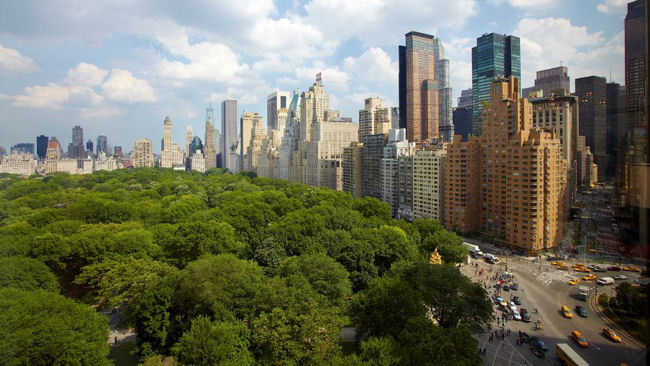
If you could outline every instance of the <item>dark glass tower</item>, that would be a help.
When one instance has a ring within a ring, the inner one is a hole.
[[[49,139],[46,135],[41,135],[36,138],[37,155],[40,160],[44,160],[46,155],[47,147]]]
[[[482,122],[480,114],[482,109],[483,103],[487,103],[490,99],[490,86],[492,81],[499,77],[506,77],[513,76],[519,79],[521,78],[520,40],[517,36],[507,36],[494,33],[485,34],[477,39],[477,46],[472,48],[472,90],[473,94],[472,129],[472,135],[481,135]]]
[[[585,137],[586,144],[590,147],[594,157],[594,161],[598,166],[598,178],[601,182],[604,179],[609,168],[610,158],[607,152],[607,134],[608,130],[607,121],[606,88],[606,80],[604,77],[592,76],[575,79],[575,92],[579,99],[579,134]]]

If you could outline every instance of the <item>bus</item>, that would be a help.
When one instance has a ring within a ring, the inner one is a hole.
[[[560,343],[556,345],[556,354],[559,360],[563,361],[563,365],[572,366],[588,366],[589,364],[581,357],[566,343]]]

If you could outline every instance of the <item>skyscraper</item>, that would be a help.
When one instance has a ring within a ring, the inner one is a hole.
[[[290,93],[285,91],[275,91],[267,97],[267,129],[269,133],[274,129],[284,133],[284,130],[286,122],[286,115],[282,119],[278,114],[281,109],[288,110],[291,99]]]
[[[607,129],[606,150],[609,157],[608,171],[604,174],[610,178],[619,177],[620,173],[619,168],[623,167],[623,157],[621,153],[620,147],[625,144],[626,129],[625,120],[625,110],[626,88],[617,83],[611,82],[606,84],[606,119]]]
[[[134,168],[143,167],[154,167],[154,160],[152,150],[152,141],[145,138],[134,141],[134,146],[130,156],[131,162]]]
[[[452,93],[452,89],[450,85],[449,60],[444,57],[444,48],[440,39],[435,37],[434,42],[435,77],[438,87],[438,98],[439,120],[439,133],[441,138],[446,141],[450,141],[453,137],[454,133],[452,110],[453,100]]]
[[[492,82],[499,77],[507,77],[512,76],[518,79],[521,77],[520,46],[520,39],[515,36],[507,36],[493,33],[483,35],[477,39],[477,46],[472,48],[472,81],[473,103],[473,121],[472,134],[481,136],[482,120],[481,112],[484,102],[490,102],[490,87]]]
[[[190,145],[192,144],[193,136],[193,130],[191,126],[187,124],[186,128],[185,145],[184,149],[185,157],[185,158],[189,158],[193,155],[191,151],[190,150]]]
[[[49,140],[47,136],[41,135],[36,137],[36,145],[37,155],[39,160],[44,160],[46,155],[48,142]]]
[[[108,147],[107,136],[103,135],[99,135],[97,138],[97,144],[96,149],[97,156],[99,156],[101,152],[108,154]]]
[[[68,147],[68,157],[74,159],[82,159],[86,157],[83,140],[83,128],[77,125],[73,127],[72,132],[72,141]]]
[[[438,84],[435,79],[434,36],[416,32],[408,32],[406,36],[406,46],[399,48],[399,59],[400,63],[399,82],[400,114],[403,114],[404,120],[400,119],[400,126],[405,125],[409,141],[421,142],[439,137]]]
[[[246,112],[244,111],[240,120],[240,142],[239,146],[240,164],[239,170],[249,170],[250,166],[248,151],[253,133],[253,129],[263,125],[263,117],[258,113]]]
[[[233,99],[227,99],[221,102],[221,135],[222,167],[226,168],[232,171],[235,169],[231,161],[231,150],[237,139],[237,122],[238,116],[237,105],[237,101]]]
[[[542,91],[544,96],[549,96],[551,93],[564,90],[568,92],[570,91],[570,79],[568,75],[568,68],[565,66],[557,67],[539,71],[536,72],[536,77],[533,87],[525,88],[522,91],[522,96],[527,98],[531,92]]]
[[[470,88],[461,91],[461,95],[458,99],[458,107],[468,107],[471,109],[473,103],[472,99],[473,97],[472,92],[472,88]]]
[[[214,110],[210,104],[206,110],[205,133],[204,149],[203,152],[205,165],[205,169],[215,168],[217,164],[216,160],[217,154],[214,141],[215,130],[213,122],[214,116]]]
[[[586,145],[590,146],[594,157],[594,161],[598,166],[598,178],[601,182],[605,177],[609,168],[609,157],[607,150],[606,81],[605,77],[592,76],[575,79],[575,93],[579,99],[579,119],[580,123],[579,130],[580,135],[585,136]]]
[[[86,143],[86,150],[91,156],[94,149],[94,144],[92,140],[90,138]]]
[[[375,134],[387,134],[391,127],[391,122],[392,114],[391,108],[386,107],[382,107],[382,102],[380,98],[376,97],[377,98],[366,98],[364,104],[364,109],[359,110],[359,141],[362,141],[363,136]]]
[[[183,155],[179,145],[172,141],[172,123],[171,119],[167,116],[163,123],[163,137],[162,142],[161,161],[160,166],[163,168],[172,168],[176,165],[182,165],[183,161]]]

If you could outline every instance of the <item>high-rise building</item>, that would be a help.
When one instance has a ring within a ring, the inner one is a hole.
[[[388,135],[388,142],[384,149],[383,154],[381,170],[382,194],[382,200],[390,205],[393,217],[397,217],[400,202],[399,187],[399,160],[401,156],[410,156],[414,154],[416,145],[414,142],[410,143],[406,138],[406,129],[391,129]]]
[[[575,79],[575,93],[579,99],[579,119],[580,123],[579,130],[580,135],[585,136],[586,144],[590,147],[594,157],[594,161],[598,166],[598,179],[601,181],[605,179],[606,175],[609,170],[610,158],[607,152],[607,129],[606,80],[604,77],[592,76]]]
[[[454,133],[453,118],[452,114],[453,102],[452,89],[450,83],[449,60],[444,57],[444,48],[440,38],[434,38],[435,79],[438,87],[439,133],[440,137],[445,141],[450,141],[453,137]]]
[[[35,146],[34,143],[19,143],[11,147],[10,151],[11,153],[24,154],[28,153],[32,155],[34,155],[35,150],[34,149]]]
[[[33,154],[29,153],[21,153],[17,151],[13,151],[9,156],[3,157],[0,161],[0,173],[4,173],[13,174],[24,176],[29,176],[36,173],[37,162],[34,158]]]
[[[110,153],[109,152],[108,149],[108,145],[107,136],[103,135],[98,135],[97,140],[96,153],[98,157],[102,151],[106,154]]]
[[[167,116],[163,123],[163,133],[161,157],[160,166],[163,168],[173,168],[176,166],[183,166],[183,154],[179,146],[176,142],[172,141],[172,123],[171,119]]]
[[[216,156],[217,158],[217,151],[215,145],[215,130],[213,121],[214,119],[214,110],[210,104],[206,110],[205,133],[205,137],[203,154],[204,154],[205,169],[215,168],[217,165]]]
[[[237,140],[237,122],[238,118],[237,101],[233,99],[227,99],[221,102],[221,139],[222,163],[222,167],[232,171],[236,168],[231,159],[233,149],[233,145],[235,145]]]
[[[264,125],[264,121],[262,117],[252,119],[252,123],[249,142],[247,148],[246,155],[246,161],[247,165],[243,169],[252,172],[257,172],[258,168],[258,164],[262,150],[262,146],[267,138],[267,134]],[[274,129],[270,131],[278,131]]]
[[[250,166],[248,151],[251,140],[253,129],[260,125],[263,125],[263,117],[257,112],[253,113],[244,111],[240,119],[240,143],[239,147],[240,163],[239,170],[248,170]]]
[[[199,136],[194,136],[192,140],[189,145],[189,155],[190,157],[194,156],[196,152],[202,153],[204,149],[204,145]]]
[[[190,151],[190,145],[192,144],[193,136],[193,130],[191,126],[187,124],[186,128],[185,145],[184,149],[184,153],[186,158],[189,158],[193,155]]]
[[[93,141],[89,139],[86,143],[86,151],[90,154],[92,155],[92,153],[94,150],[94,145]]]
[[[623,156],[621,153],[620,147],[625,145],[626,128],[625,113],[626,88],[617,83],[612,82],[606,84],[606,121],[607,127],[606,150],[609,157],[609,162],[605,176],[612,178],[619,178],[623,176],[621,171],[624,161]]]
[[[285,180],[294,181],[289,177],[290,167],[290,162],[292,161],[293,153],[297,150],[300,137],[300,116],[301,94],[299,89],[293,91],[293,95],[288,109],[286,125],[282,136],[279,157],[279,178]]]
[[[423,150],[416,150],[413,156],[412,183],[413,181],[413,203],[412,207],[413,215],[413,219],[423,218],[434,219],[443,221],[443,187],[444,181],[443,164],[446,157],[446,151],[443,147]]]
[[[48,160],[57,160],[61,159],[62,155],[61,151],[62,149],[60,145],[60,144],[55,136],[52,136],[49,140],[45,159]]]
[[[78,126],[74,126],[72,130],[72,141],[68,147],[68,157],[74,159],[83,159],[86,157],[86,153],[84,149],[83,136],[83,131],[82,127]]]
[[[342,168],[342,190],[350,193],[356,198],[363,197],[363,144],[359,142],[352,142],[351,145],[343,149],[343,156],[341,164]]]
[[[204,155],[203,155],[201,150],[196,150],[191,156],[188,160],[189,160],[189,170],[197,171],[201,173],[203,173],[206,171],[206,167]]]
[[[154,167],[154,159],[152,151],[152,141],[145,138],[134,141],[134,146],[130,156],[131,163],[134,168],[143,167]]]
[[[565,65],[557,67],[539,71],[536,72],[536,77],[533,87],[525,88],[522,91],[522,96],[528,98],[531,93],[542,91],[542,96],[548,96],[555,92],[563,91],[570,92],[570,79],[568,75],[568,69]]]
[[[48,137],[44,135],[39,135],[41,136],[37,136],[36,143],[36,148],[37,156],[39,160],[44,160],[46,155],[49,138]]]
[[[459,108],[466,107],[472,108],[473,102],[472,100],[473,96],[472,88],[470,88],[461,91],[461,95],[458,99],[458,106]]]
[[[482,137],[469,137],[469,142],[455,141],[449,146],[445,167],[445,222],[447,228],[464,231],[479,230],[495,237],[497,242],[527,251],[532,254],[555,247],[561,242],[568,209],[566,200],[567,172],[567,162],[563,157],[562,144],[552,131],[534,128],[532,124],[532,106],[528,100],[520,97],[519,80],[512,77],[496,79],[490,88],[491,98],[482,111]]]
[[[428,141],[439,136],[438,84],[435,77],[434,38],[433,36],[417,32],[408,32],[406,36],[406,46],[399,46],[399,80],[400,118],[400,127],[406,127],[408,140],[418,142]]]
[[[300,109],[300,117],[299,121],[300,125],[300,141],[312,141],[313,139],[312,125],[326,121],[325,113],[329,108],[329,95],[326,94],[320,80],[317,80],[309,89],[308,91],[302,93]]]
[[[122,158],[123,156],[123,151],[121,146],[114,146],[113,151],[113,156],[117,158]]]
[[[472,135],[481,136],[482,120],[482,116],[481,111],[485,102],[490,101],[490,88],[492,81],[500,77],[507,77],[512,76],[518,79],[521,77],[520,40],[517,36],[509,36],[493,33],[483,35],[477,39],[477,46],[472,48],[472,66],[473,122]]]
[[[257,175],[279,179],[279,166],[280,148],[282,137],[280,131],[273,129],[267,137],[268,138],[263,139],[257,162]]]
[[[468,136],[472,134],[472,105],[464,107],[458,107],[453,109],[453,115],[454,131],[455,135],[460,136],[463,141],[468,141]]]
[[[291,99],[290,93],[285,91],[276,91],[267,96],[267,128],[269,132],[274,129],[283,133],[286,125],[286,115],[283,117],[278,115],[281,109],[288,110]]]
[[[363,145],[362,149],[363,169],[363,195],[374,197],[381,199],[383,195],[383,189],[381,179],[382,178],[381,173],[383,154],[384,148],[387,142],[388,134],[374,134],[370,135],[365,135],[360,138]]]
[[[382,102],[380,98],[376,97],[377,98],[366,98],[364,104],[364,109],[359,110],[359,133],[358,140],[362,141],[363,136],[377,134],[387,134],[391,127],[392,112],[390,107],[382,107]]]

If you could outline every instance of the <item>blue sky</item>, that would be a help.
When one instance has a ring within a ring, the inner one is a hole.
[[[110,145],[120,145],[130,150],[135,139],[148,136],[159,150],[163,119],[169,114],[173,122],[173,137],[179,143],[184,140],[185,126],[192,125],[195,134],[203,138],[205,108],[210,101],[217,106],[225,97],[239,99],[239,114],[244,110],[266,114],[266,96],[275,90],[308,89],[319,70],[333,107],[356,121],[365,97],[382,96],[385,105],[397,105],[397,46],[404,43],[404,34],[412,30],[433,34],[441,38],[449,61],[454,98],[471,85],[471,50],[480,34],[494,32],[519,36],[522,44],[522,83],[524,87],[532,85],[535,71],[563,64],[568,67],[572,83],[576,77],[600,75],[624,84],[623,22],[627,0],[327,0],[176,1],[170,0],[48,1],[0,1],[0,146],[8,147],[19,142],[33,142],[38,134],[57,136],[64,146],[71,142],[71,128],[77,123],[84,128],[84,138],[95,140],[98,134],[107,134]]]

